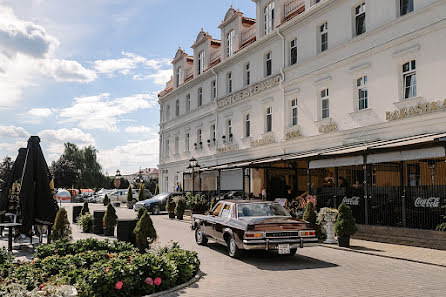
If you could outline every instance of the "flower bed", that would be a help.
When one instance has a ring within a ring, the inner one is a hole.
[[[4,270],[0,264],[3,274],[0,285],[4,287],[12,283],[25,285],[28,291],[44,290],[55,285],[71,285],[75,287],[79,296],[141,296],[169,289],[190,280],[197,272],[200,264],[196,253],[182,249],[176,244],[141,254],[132,245],[116,241],[99,241],[92,238],[71,243],[67,241],[60,241],[47,245],[42,245],[37,248],[33,261],[7,266]]]

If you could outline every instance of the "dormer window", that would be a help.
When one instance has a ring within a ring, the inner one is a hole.
[[[272,32],[274,25],[274,2],[270,2],[264,9],[264,33],[265,35],[271,32]]]
[[[198,60],[198,73],[199,75],[203,73],[204,72],[205,64],[205,53],[206,52],[202,51],[199,53]]]
[[[176,71],[176,87],[179,87],[180,83],[181,85],[182,73],[182,67],[178,67]]]
[[[228,58],[233,56],[234,52],[234,46],[235,34],[234,30],[231,30],[227,35],[227,56]]]

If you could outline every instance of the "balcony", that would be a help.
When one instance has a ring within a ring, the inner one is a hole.
[[[241,33],[241,46],[239,47],[244,47],[244,46],[253,42],[256,40],[256,25],[251,25],[249,28],[242,32]]]
[[[305,10],[305,0],[290,0],[285,3],[284,8],[284,21],[288,21],[289,20],[295,16],[300,14],[304,12]]]

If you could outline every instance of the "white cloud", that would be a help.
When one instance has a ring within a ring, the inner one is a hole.
[[[67,129],[63,129],[55,130],[46,130],[40,131],[39,136],[41,139],[41,143],[47,148],[46,150],[49,154],[50,158],[62,154],[64,150],[64,143],[69,142],[82,146],[94,145],[95,141],[92,135],[84,132],[80,129],[76,128],[71,129]]]
[[[46,118],[52,115],[54,110],[49,108],[33,108],[27,112],[28,115],[39,118]]]
[[[147,135],[148,135],[156,137],[158,132],[156,128],[154,127],[149,127],[141,125],[142,126],[130,126],[125,129],[125,132],[130,134]]]
[[[160,70],[153,74],[143,75],[137,74],[133,75],[133,79],[136,80],[153,80],[155,84],[162,85],[164,86],[171,78],[172,74],[172,70],[168,69],[170,70]]]
[[[6,126],[0,125],[0,137],[17,138],[28,138],[30,135],[24,128],[15,126]]]
[[[159,151],[159,144],[158,137],[143,141],[131,143],[129,143],[123,146],[119,146],[111,150],[99,151],[98,158],[100,162],[104,167],[104,171],[113,172],[118,169],[120,169],[122,173],[126,174],[135,172],[139,167],[156,167],[158,161]]]
[[[51,76],[57,81],[66,82],[81,82],[79,83],[87,82],[91,82],[95,80],[97,76],[95,71],[84,68],[81,64],[76,61],[69,60],[49,59],[41,61],[40,68],[44,74]]]
[[[157,98],[155,93],[149,94],[137,94],[132,96],[113,99],[110,98],[110,94],[105,93],[95,96],[83,97],[75,98],[72,106],[61,110],[59,116],[64,119],[64,122],[73,123],[78,123],[79,127],[86,129],[99,129],[111,131],[117,131],[117,124],[120,116],[134,112],[138,110],[152,108],[157,106]]]

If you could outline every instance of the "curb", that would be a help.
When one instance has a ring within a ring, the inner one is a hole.
[[[364,251],[360,251],[342,247],[331,245],[323,244],[319,244],[319,246],[332,249],[340,250],[344,251],[357,253],[370,255],[380,257],[392,259],[401,260],[416,263],[434,266],[445,268],[446,268],[446,264],[440,264],[422,261],[410,259],[399,257],[386,255],[382,255]]]
[[[176,219],[162,218],[165,220],[177,222],[189,224],[193,221],[190,219],[186,219],[180,220]]]
[[[177,286],[168,290],[167,290],[149,295],[143,296],[146,297],[154,297],[165,296],[165,295],[179,291],[185,288],[190,286],[198,281],[203,275],[203,274],[200,269],[195,276],[192,279],[185,283]]]

